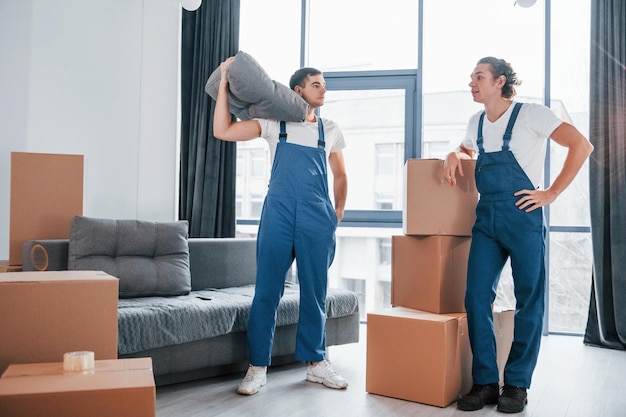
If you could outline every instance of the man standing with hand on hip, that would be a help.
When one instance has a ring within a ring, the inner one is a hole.
[[[497,404],[498,411],[509,413],[522,412],[527,402],[527,393],[537,361],[542,334],[545,288],[545,247],[546,229],[542,207],[550,204],[569,186],[594,148],[575,127],[561,120],[548,108],[543,105],[513,101],[515,86],[521,83],[508,62],[492,57],[486,57],[479,60],[471,75],[470,87],[474,101],[484,105],[484,110],[473,115],[469,122],[465,138],[457,150],[447,156],[444,166],[444,176],[450,184],[456,185],[456,175],[472,175],[463,172],[459,159],[469,159],[478,155],[474,174],[480,198],[476,208],[476,217],[469,256],[465,302],[473,360],[472,368],[473,388],[458,401],[457,408],[466,411],[478,410],[486,404]],[[513,343],[504,371],[504,386],[500,394],[492,309],[501,272],[510,257],[516,302]],[[540,190],[548,137],[568,150],[562,169],[548,189]]]

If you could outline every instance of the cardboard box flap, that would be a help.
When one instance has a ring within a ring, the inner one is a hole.
[[[134,387],[154,387],[154,380],[151,359],[147,358],[95,361],[94,371],[81,372],[64,372],[62,363],[22,364],[17,364],[9,366],[0,379],[0,396],[13,395],[25,395],[70,392],[84,392],[98,390],[113,390]]]
[[[451,321],[458,321],[459,318],[464,317],[467,313],[454,313],[440,314],[408,308],[406,307],[400,306],[396,307],[378,310],[368,314],[375,315],[381,315],[393,317],[399,317],[431,321],[441,323]]]
[[[104,280],[112,280],[119,281],[119,279],[101,271],[47,271],[44,273],[37,271],[27,271],[25,272],[12,272],[0,274],[0,283],[38,283],[54,281],[87,281],[95,279]]]
[[[73,373],[63,371],[63,362],[46,362],[48,363],[25,364],[11,364],[1,377],[4,378],[10,377],[31,376],[58,375],[67,373],[71,374]],[[103,372],[116,372],[132,370],[152,370],[152,359],[148,357],[146,358],[129,358],[114,360],[95,360],[94,365],[94,372],[102,373]]]

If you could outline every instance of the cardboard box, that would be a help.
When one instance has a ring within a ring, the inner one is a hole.
[[[127,416],[131,417],[154,417],[156,413],[155,386],[151,358],[137,358],[133,359],[107,360],[95,361],[94,371],[82,373],[69,373],[63,371],[63,362],[51,363],[10,365],[0,379],[0,416],[93,417]]]
[[[62,361],[64,353],[72,351],[93,351],[96,359],[116,359],[118,343],[118,294],[119,280],[103,272],[91,271],[52,271],[48,272],[17,272],[0,274],[0,373],[10,364]]]
[[[496,338],[496,346],[497,360],[500,378],[500,385],[504,385],[504,370],[510,351],[512,344],[514,332],[514,310],[494,310],[493,315],[494,327],[494,331]]]
[[[9,229],[9,265],[22,266],[22,247],[24,241],[38,239],[63,239],[69,237],[71,219],[76,215],[82,215],[83,205],[83,179],[84,157],[79,155],[50,154],[11,152],[10,222]]]
[[[471,354],[465,314],[442,315],[399,307],[369,313],[367,320],[366,392],[442,407],[446,407],[466,393],[471,387]]]
[[[22,268],[21,266],[17,266],[9,265],[8,262],[1,262],[0,265],[0,273],[9,272],[18,272],[22,270]]]
[[[466,285],[467,263],[471,241],[471,237],[451,236],[418,236],[397,235],[392,236],[391,295],[391,305],[404,307],[436,313],[459,313],[465,311],[464,302]]]
[[[443,179],[443,160],[435,159],[410,159],[405,163],[404,176],[404,185],[405,197],[403,211],[403,234],[408,235],[438,235],[471,236],[471,230],[475,221],[475,209],[478,199],[478,193],[475,185],[474,172],[475,160],[461,160],[464,177],[457,175],[457,184],[453,186]]]

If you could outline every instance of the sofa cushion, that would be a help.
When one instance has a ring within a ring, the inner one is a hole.
[[[235,287],[193,291],[188,295],[176,297],[157,297],[125,299],[119,301],[118,310],[118,345],[119,355],[128,354],[210,338],[236,332],[246,332],[250,308],[254,294],[254,284]],[[326,315],[329,319],[359,314],[358,296],[349,290],[329,288],[326,300]],[[279,303],[276,318],[276,327],[298,324],[299,316],[299,298],[300,290],[297,284],[286,283],[283,296]]]
[[[120,298],[153,296],[171,296],[188,294],[191,289],[191,277],[189,265],[188,232],[188,221],[154,222],[135,220],[121,220],[105,219],[77,216],[72,219],[68,252],[68,270],[100,270],[120,279],[119,294]]]
[[[227,70],[229,85],[229,104],[230,112],[242,120],[258,118],[296,122],[304,121],[309,109],[308,103],[301,97],[287,86],[271,79],[255,59],[243,51],[239,51]],[[211,74],[205,86],[205,91],[216,101],[221,76],[221,70],[219,66]]]

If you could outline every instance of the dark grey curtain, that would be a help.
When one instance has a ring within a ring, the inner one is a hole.
[[[591,229],[593,252],[593,281],[587,327],[584,339],[586,344],[616,349],[626,349],[626,0],[592,0],[590,90],[590,140],[595,148],[590,160],[590,171]]]
[[[215,102],[204,92],[204,87],[210,75],[224,59],[237,53],[239,40],[239,0],[204,0],[200,8],[193,12],[183,11],[181,45],[181,142],[179,218],[189,221],[189,237],[233,237],[235,233],[235,197],[236,147],[235,143],[218,140],[213,135],[213,114]]]

